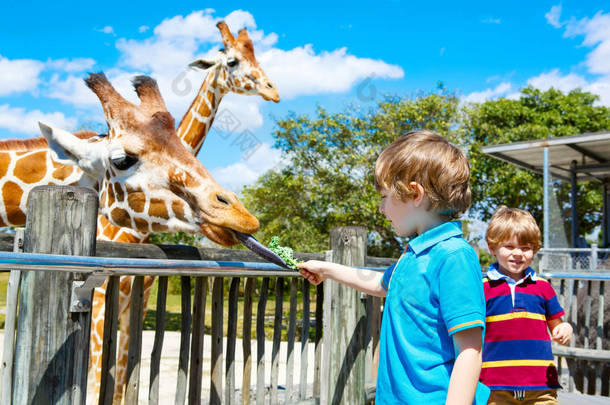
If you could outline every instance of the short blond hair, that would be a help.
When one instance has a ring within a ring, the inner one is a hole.
[[[377,190],[387,189],[397,198],[403,202],[416,197],[416,193],[409,185],[410,181],[418,183],[423,187],[426,196],[430,203],[429,209],[455,219],[469,208],[471,200],[471,192],[469,187],[470,169],[468,161],[464,153],[441,136],[432,131],[421,130],[407,133],[398,138],[379,155],[375,167],[375,181]]]
[[[486,241],[490,249],[495,249],[502,243],[508,241],[515,235],[520,245],[530,245],[536,253],[541,247],[541,233],[537,223],[533,216],[527,211],[520,209],[501,206],[493,214],[486,233]]]

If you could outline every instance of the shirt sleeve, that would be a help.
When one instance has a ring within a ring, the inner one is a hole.
[[[390,266],[386,269],[383,276],[381,280],[381,285],[383,289],[387,292],[389,290],[390,282],[393,272],[396,266],[397,262]]]
[[[450,336],[459,331],[475,327],[485,328],[485,302],[481,270],[478,258],[473,250],[465,249],[450,253],[440,268],[439,279],[439,303],[441,315]]]
[[[551,320],[556,319],[562,317],[565,313],[563,309],[559,303],[555,292],[553,288],[550,283],[546,282],[548,292],[547,290],[545,293],[546,302],[545,300],[546,320]]]

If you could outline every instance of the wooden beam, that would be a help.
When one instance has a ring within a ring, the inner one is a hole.
[[[26,271],[22,276],[15,356],[14,385],[12,403],[16,405],[49,403],[63,405],[85,403],[90,333],[90,312],[70,312],[73,281],[79,281],[81,275],[67,272],[57,273],[38,271]],[[40,186],[33,189],[29,195],[24,246],[25,252],[90,256],[95,254],[95,243],[98,197],[93,190],[76,187]]]

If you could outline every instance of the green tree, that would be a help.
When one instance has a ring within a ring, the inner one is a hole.
[[[330,229],[337,226],[359,225],[366,226],[370,233],[368,254],[387,256],[400,254],[403,241],[395,237],[390,226],[378,209],[380,200],[374,186],[374,164],[379,153],[400,135],[408,131],[425,128],[433,130],[455,141],[464,139],[457,121],[459,99],[441,88],[438,92],[423,94],[411,98],[387,97],[367,112],[353,107],[339,113],[330,113],[319,106],[315,117],[291,114],[278,122],[274,133],[275,145],[290,158],[290,163],[283,168],[267,172],[254,184],[244,189],[244,202],[262,223],[257,237],[266,244],[273,235],[279,236],[282,245],[293,247],[297,251],[322,251],[328,249]]]
[[[610,129],[610,109],[594,105],[598,96],[577,89],[566,94],[554,89],[543,91],[529,87],[522,90],[521,97],[517,100],[499,99],[466,106],[464,110],[464,125],[465,135],[472,141],[469,153],[472,172],[473,211],[483,220],[487,220],[498,206],[502,204],[529,210],[542,225],[542,212],[543,196],[542,177],[529,171],[521,169],[483,154],[481,150],[482,146],[545,138],[566,136]],[[579,198],[578,209],[580,221],[580,235],[589,232],[598,224],[601,211],[601,191],[599,183],[585,182],[578,185]],[[569,184],[556,183],[558,199],[563,212],[566,228],[569,228]]]

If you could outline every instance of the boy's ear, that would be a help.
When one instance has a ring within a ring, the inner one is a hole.
[[[490,245],[488,243],[488,249],[491,255],[495,257],[495,251],[496,249]]]
[[[422,185],[414,181],[410,181],[409,186],[416,194],[415,198],[413,200],[415,206],[418,206],[423,202],[425,195],[424,189]]]

